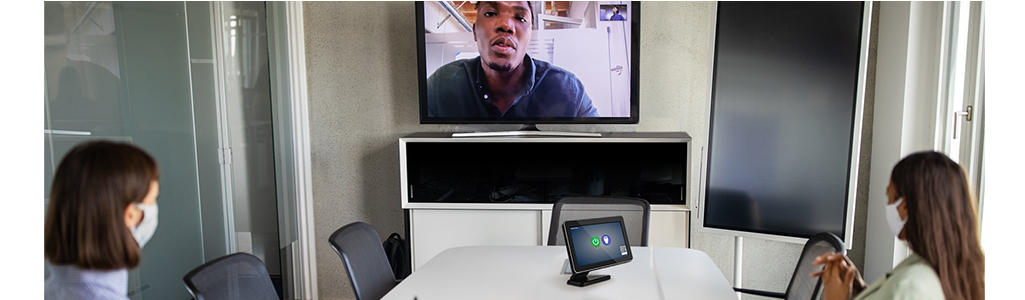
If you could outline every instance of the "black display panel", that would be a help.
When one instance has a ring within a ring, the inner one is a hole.
[[[676,143],[542,142],[479,143],[475,142],[441,143],[409,142],[406,146],[407,179],[410,203],[553,203],[564,196],[579,195],[607,195],[643,198],[652,204],[685,204],[686,163],[688,143]]]
[[[548,2],[463,2],[431,1],[416,3],[420,123],[429,124],[636,124],[639,120],[639,74],[640,2],[606,2],[570,1]]]
[[[710,127],[703,227],[802,238],[822,232],[845,236],[849,189],[860,63],[864,2],[719,2],[716,23]]]

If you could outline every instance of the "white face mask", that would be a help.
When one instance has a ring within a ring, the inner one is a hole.
[[[140,249],[147,243],[154,234],[157,227],[158,219],[157,221],[158,211],[157,204],[132,203],[135,207],[143,211],[143,219],[136,227],[131,229],[132,234],[139,245]]]
[[[898,206],[902,203],[904,199],[902,197],[897,199],[893,204],[887,204],[885,209],[886,213],[886,219],[889,226],[894,235],[899,237],[900,233],[904,227],[906,220],[901,219],[900,215],[897,209]]]

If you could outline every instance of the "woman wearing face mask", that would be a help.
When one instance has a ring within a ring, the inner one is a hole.
[[[137,267],[141,258],[141,249],[154,233],[157,225],[157,208],[156,199],[159,192],[159,169],[154,159],[141,149],[127,144],[104,142],[87,142],[77,146],[65,156],[54,175],[49,205],[46,212],[44,245],[45,257],[50,263],[51,276],[44,282],[45,299],[127,299],[127,269]]]
[[[815,265],[825,264],[824,270],[811,275],[822,277],[824,300],[847,299],[919,299],[978,300],[984,299],[984,255],[980,247],[976,207],[970,193],[963,169],[942,153],[929,151],[911,154],[899,162],[891,172],[891,181],[887,189],[888,202],[886,210],[888,224],[892,232],[901,240],[905,241],[914,253],[871,285],[867,286],[854,266],[840,254],[826,254],[816,259]]]

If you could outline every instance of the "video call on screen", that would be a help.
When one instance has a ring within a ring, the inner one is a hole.
[[[546,62],[569,72],[580,80],[599,117],[608,118],[629,118],[631,113],[631,68],[632,38],[630,13],[633,8],[631,3],[613,4],[601,4],[597,2],[571,1],[567,10],[534,12],[542,28],[533,28],[527,54],[534,59]],[[424,27],[425,78],[431,76],[438,68],[458,60],[473,59],[480,55],[473,32],[452,19],[449,14],[439,3],[424,2],[424,24],[418,24]],[[468,26],[474,26],[475,17],[467,17]],[[467,4],[469,11],[473,4]]]
[[[570,227],[569,234],[573,243],[577,265],[582,266],[610,260],[628,255],[627,245],[623,236],[621,222],[612,222],[599,224]]]

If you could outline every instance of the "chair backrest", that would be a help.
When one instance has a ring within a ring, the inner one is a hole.
[[[823,266],[814,266],[813,263],[818,256],[828,253],[839,253],[846,254],[846,247],[838,237],[832,233],[824,232],[809,238],[804,247],[785,295],[785,299],[790,300],[817,300],[821,291],[821,281],[820,277],[811,277],[810,273],[822,270]]]
[[[648,230],[650,211],[650,205],[646,200],[638,198],[609,196],[566,196],[555,202],[553,206],[547,245],[565,245],[565,240],[562,225],[565,221],[615,216],[623,216],[628,237],[631,246],[648,246]]]
[[[375,229],[367,223],[355,222],[344,226],[334,232],[329,238],[329,243],[342,260],[349,278],[351,285],[358,300],[375,300],[379,299],[396,286],[395,276],[385,253],[379,236]]]
[[[241,252],[224,256],[204,264],[187,273],[183,278],[187,289],[197,300],[248,300],[278,300],[279,298],[264,264],[259,258],[250,254]]]

